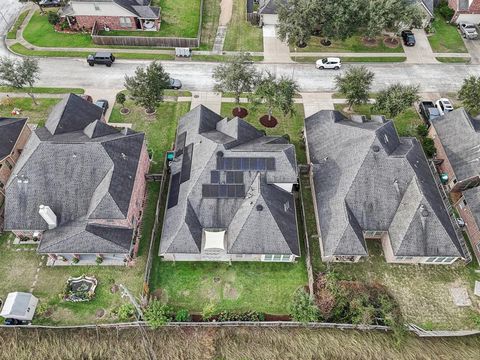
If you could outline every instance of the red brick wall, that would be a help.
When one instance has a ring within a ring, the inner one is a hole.
[[[79,27],[84,27],[87,29],[92,29],[96,20],[100,30],[105,26],[113,30],[133,30],[137,29],[136,24],[135,17],[130,17],[131,21],[131,27],[120,27],[120,17],[116,16],[75,16],[76,20]]]

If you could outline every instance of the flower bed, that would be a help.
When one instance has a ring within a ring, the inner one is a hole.
[[[93,277],[88,277],[84,275],[80,277],[74,278],[70,277],[67,281],[64,291],[63,296],[63,300],[71,302],[83,302],[92,300],[95,294],[95,290],[98,283],[97,279]]]

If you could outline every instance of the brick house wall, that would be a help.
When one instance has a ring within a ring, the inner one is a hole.
[[[26,122],[24,127],[18,138],[16,143],[13,149],[11,154],[0,161],[0,233],[3,229],[4,217],[5,186],[10,177],[12,170],[25,146],[25,145],[31,134],[31,131]]]
[[[480,241],[480,231],[472,212],[468,205],[464,205],[463,200],[464,200],[463,196],[458,196],[459,200],[453,204],[461,217],[465,222],[466,226],[465,227],[474,251],[476,257],[480,262],[480,252],[478,248]],[[431,126],[429,130],[429,137],[433,138],[436,150],[436,158],[443,160],[442,164],[438,167],[441,172],[448,174],[449,180],[448,186],[452,188],[454,184],[453,180],[457,178],[450,163],[443,146],[433,126]],[[457,179],[459,181],[466,179]]]
[[[461,14],[480,14],[480,0],[473,0],[469,6],[468,10],[459,10],[459,1],[461,0],[448,0],[448,4],[451,9],[455,10],[454,16],[452,18],[451,22],[456,22],[458,18]]]
[[[137,28],[136,21],[136,17],[132,16],[127,18],[130,18],[131,26],[129,27],[121,26],[120,20],[121,16],[79,16],[81,15],[75,17],[76,20],[79,27],[83,27],[91,30],[96,22],[100,29],[106,26],[112,30],[136,30]]]

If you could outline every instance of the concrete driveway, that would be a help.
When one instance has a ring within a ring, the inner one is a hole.
[[[467,39],[464,39],[464,42],[467,49],[470,55],[471,59],[470,63],[473,64],[480,64],[480,39],[471,40]]]
[[[404,49],[405,54],[407,58],[406,63],[423,64],[433,64],[438,62],[435,58],[426,34],[423,29],[413,29],[412,31],[414,34],[416,42],[415,46],[409,47],[404,45],[402,40],[402,45]]]
[[[290,57],[290,53],[289,46],[278,39],[276,35],[275,25],[264,25],[263,28],[264,59],[264,62],[271,63],[293,63]]]

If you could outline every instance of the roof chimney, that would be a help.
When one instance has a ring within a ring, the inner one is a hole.
[[[385,116],[381,115],[371,115],[371,119],[373,122],[377,122],[378,123],[383,124],[387,122],[387,118],[386,120]]]
[[[367,121],[366,116],[362,115],[352,115],[351,118],[352,121],[356,123],[365,123]]]
[[[57,226],[57,217],[54,212],[53,212],[49,206],[40,205],[39,208],[39,213],[46,222],[48,225],[48,229],[51,230],[56,228]]]

